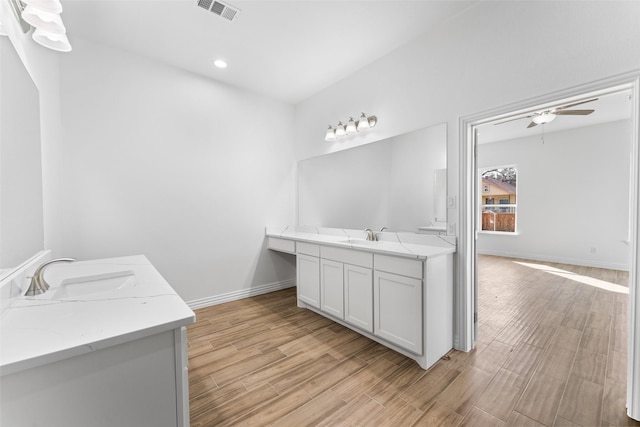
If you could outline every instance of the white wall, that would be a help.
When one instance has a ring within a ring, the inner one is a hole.
[[[293,259],[265,250],[264,227],[269,224],[288,224],[293,222],[294,163],[291,133],[293,110],[291,106],[264,98],[151,61],[75,38],[73,53],[61,58],[62,111],[64,132],[58,206],[62,214],[59,226],[62,237],[54,249],[56,254],[86,259],[135,254],[145,254],[182,297],[189,302],[289,279],[295,276]]]
[[[640,2],[617,1],[603,2],[481,2],[465,13],[445,23],[440,27],[366,67],[296,106],[296,157],[304,158],[361,144],[442,122],[448,122],[448,195],[458,198],[459,118],[640,68],[640,26],[636,24],[640,11]],[[378,126],[348,141],[330,144],[323,141],[326,125],[362,111],[378,116]],[[459,220],[457,206],[448,210],[449,222],[457,225]]]
[[[506,165],[516,165],[518,170],[517,197],[517,235],[500,235],[480,233],[477,243],[477,252],[490,254],[625,270],[629,269],[630,248],[623,242],[629,239],[629,158],[631,146],[631,120],[624,120],[553,133],[545,133],[544,144],[537,131],[535,136],[481,145],[478,150],[478,164],[479,168]],[[596,253],[590,251],[595,247]]]

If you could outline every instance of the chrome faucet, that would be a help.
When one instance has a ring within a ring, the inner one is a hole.
[[[369,228],[365,228],[364,230],[367,234],[367,236],[366,240],[370,241],[374,241],[375,240],[375,236],[373,230]]]
[[[45,268],[49,265],[53,263],[64,262],[71,262],[76,260],[73,258],[58,258],[46,262],[40,265],[36,270],[31,280],[29,287],[26,292],[24,296],[32,296],[41,294],[45,292],[49,289],[49,285],[44,278],[44,274]]]
[[[379,235],[382,234],[383,231],[387,229],[387,228],[388,227],[384,226],[382,227],[381,227],[380,231],[374,233],[374,239],[375,241],[379,241]]]

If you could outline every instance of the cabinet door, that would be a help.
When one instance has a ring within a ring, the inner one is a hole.
[[[375,271],[374,276],[374,334],[419,355],[423,353],[422,300],[422,280],[379,271]]]
[[[345,308],[345,320],[351,324],[369,332],[373,332],[373,282],[372,278],[373,274],[371,269],[345,264],[344,267],[344,286]]]
[[[296,258],[297,266],[297,291],[298,299],[308,304],[317,308],[320,308],[320,290],[319,281],[320,275],[319,262],[319,258],[302,254],[297,254]]]
[[[321,310],[338,318],[344,319],[344,304],[343,263],[322,259],[320,263],[321,268],[321,272],[320,276],[321,280]]]

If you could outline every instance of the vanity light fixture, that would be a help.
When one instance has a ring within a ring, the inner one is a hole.
[[[363,112],[358,121],[355,121],[353,117],[349,117],[346,126],[341,120],[335,128],[333,126],[329,125],[325,135],[325,141],[334,141],[339,138],[355,134],[362,130],[374,127],[377,123],[377,117],[373,115],[369,116]]]
[[[66,35],[66,29],[61,18],[62,6],[59,0],[11,0],[14,5],[19,9],[21,20],[33,27],[32,37],[35,42],[50,49],[62,52],[68,52],[72,50],[70,43]],[[27,32],[29,27],[27,26],[24,31]]]

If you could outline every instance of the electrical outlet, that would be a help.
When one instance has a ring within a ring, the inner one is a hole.
[[[456,198],[455,196],[451,196],[447,198],[447,207],[450,208],[455,208],[456,204]]]
[[[592,254],[596,254],[597,252],[597,248],[595,247],[590,247],[590,253]]]
[[[450,235],[455,235],[456,233],[456,224],[452,223],[450,223],[449,225],[448,223],[448,227],[447,234]]]

